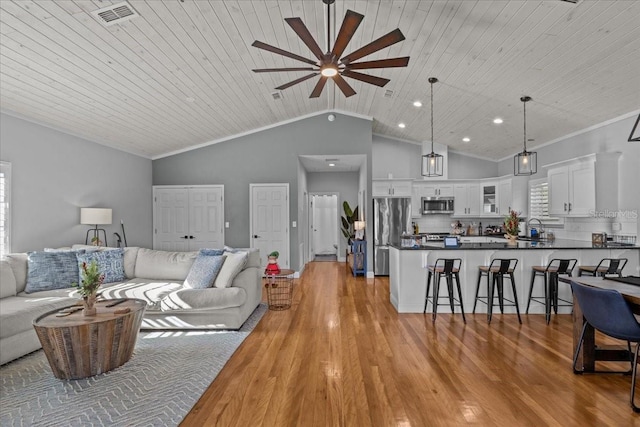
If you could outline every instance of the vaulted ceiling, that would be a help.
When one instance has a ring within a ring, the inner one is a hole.
[[[105,27],[91,12],[121,2],[95,0],[41,1],[0,1],[0,108],[5,111],[106,145],[152,158],[322,111],[337,110],[373,118],[373,132],[417,143],[431,138],[428,77],[435,76],[441,81],[434,86],[434,140],[460,152],[497,160],[521,151],[523,139],[523,114],[520,96],[529,95],[534,101],[527,103],[527,134],[530,147],[639,110],[640,97],[640,0],[581,0],[576,4],[560,0],[488,1],[336,0],[332,10],[331,41],[349,8],[365,16],[345,52],[350,52],[399,27],[407,39],[362,59],[369,60],[410,55],[409,67],[373,70],[369,73],[392,80],[383,88],[348,79],[357,94],[346,99],[331,81],[318,99],[308,98],[316,82],[314,78],[281,91],[281,99],[274,99],[275,87],[300,77],[307,72],[253,74],[252,68],[297,67],[305,64],[250,46],[255,39],[310,58],[314,57],[283,18],[300,17],[324,50],[327,38],[326,5],[320,0],[235,1],[177,0],[129,0],[138,17]],[[505,122],[498,126],[491,121],[500,116]],[[424,107],[413,107],[414,100],[421,100]]]

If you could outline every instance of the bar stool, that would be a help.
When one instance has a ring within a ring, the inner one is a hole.
[[[445,276],[447,285],[449,304],[453,315],[454,311],[454,306],[459,305],[462,312],[463,322],[466,323],[463,304],[459,277],[459,273],[462,260],[459,258],[438,258],[434,265],[428,266],[427,286],[424,313],[426,313],[428,302],[431,302],[433,307],[432,320],[435,321],[437,313],[437,305],[444,305],[438,303],[439,298],[440,279]],[[433,295],[429,299],[429,291],[431,287],[431,278],[434,277]],[[454,277],[457,287],[458,298],[456,299],[454,295],[454,289],[453,285]]]
[[[554,311],[557,315],[558,301],[566,303],[561,306],[572,306],[572,302],[558,298],[558,293],[559,275],[565,275],[570,276],[577,263],[577,259],[552,259],[547,266],[533,266],[526,312],[528,314],[531,300],[545,305],[546,324],[550,324],[551,306],[553,305]],[[544,302],[539,300],[543,297],[532,297],[532,292],[534,283],[537,276],[544,276]]]
[[[607,275],[612,275],[616,274],[618,277],[622,277],[622,271],[628,262],[628,258],[603,258],[598,264],[597,266],[578,266],[578,276],[582,276],[582,272],[586,272],[593,276],[597,276],[599,275],[603,277]]]
[[[506,300],[511,306],[515,306],[518,317],[519,323],[522,323],[520,315],[516,288],[513,273],[518,263],[518,259],[506,259],[496,258],[491,261],[489,266],[483,265],[479,267],[479,271],[473,310],[474,314],[479,300],[487,305],[487,322],[491,322],[494,299],[494,292],[497,287],[498,300],[501,313],[504,313],[504,301]],[[513,300],[504,298],[504,290],[503,281],[505,277],[510,280],[513,293]],[[487,277],[487,296],[479,296],[479,291],[483,275]]]

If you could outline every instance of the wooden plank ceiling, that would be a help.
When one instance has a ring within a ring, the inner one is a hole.
[[[410,67],[365,71],[392,80],[384,89],[348,78],[357,95],[346,99],[331,81],[318,99],[308,99],[317,77],[282,91],[282,100],[271,97],[275,87],[302,76],[307,72],[253,73],[251,68],[298,67],[305,64],[251,47],[255,39],[312,59],[313,55],[284,21],[285,17],[300,16],[323,50],[327,47],[326,7],[321,0],[234,1],[178,0],[130,0],[130,4],[141,16],[119,24],[105,27],[90,13],[120,1],[77,0],[55,1],[5,1],[0,1],[0,90],[2,111],[40,122],[99,143],[152,158],[322,111],[337,110],[373,117],[373,132],[418,143],[430,137],[428,76],[436,76],[441,82],[434,87],[435,141],[461,152],[497,160],[522,150],[522,94],[534,98],[527,106],[527,133],[531,147],[640,109],[640,1],[582,0],[576,5],[558,0],[540,1],[438,1],[336,0],[332,10],[331,41],[348,8],[366,16],[344,53],[348,53],[399,27],[407,39],[362,59],[369,60],[410,55]],[[503,117],[504,125],[492,125],[493,117]],[[411,105],[417,98],[425,104],[421,109]],[[472,142],[461,142],[466,135]]]

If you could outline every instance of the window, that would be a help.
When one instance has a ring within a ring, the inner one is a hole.
[[[7,253],[10,253],[10,199],[11,195],[10,191],[11,185],[11,163],[0,161],[0,258],[4,258]]]
[[[539,219],[546,224],[557,224],[559,225],[563,223],[563,219],[561,218],[549,216],[549,186],[546,179],[539,179],[529,181],[529,217]]]

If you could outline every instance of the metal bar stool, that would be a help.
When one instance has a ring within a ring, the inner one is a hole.
[[[628,262],[628,258],[603,258],[598,264],[597,266],[578,266],[578,276],[582,276],[582,272],[586,272],[593,276],[600,276],[604,277],[608,275],[618,275],[618,277],[622,277],[622,271]]]
[[[552,259],[547,266],[532,266],[532,272],[527,306],[526,311],[528,315],[531,300],[545,305],[546,324],[550,324],[551,306],[553,306],[554,311],[557,315],[558,303],[559,300],[565,303],[561,306],[572,306],[572,301],[561,299],[558,298],[558,293],[559,275],[566,275],[570,277],[577,263],[577,259]],[[532,297],[532,292],[535,280],[537,276],[544,276],[544,297],[539,296]],[[539,301],[542,297],[545,301]]]
[[[487,322],[491,322],[494,300],[494,294],[496,287],[498,294],[498,301],[501,313],[504,313],[504,301],[507,301],[511,306],[515,306],[518,317],[519,323],[522,323],[519,308],[516,288],[513,273],[518,263],[518,259],[506,259],[496,258],[491,261],[489,266],[484,265],[479,267],[479,271],[473,310],[474,314],[479,300],[487,305]],[[504,289],[503,282],[505,277],[510,280],[514,299],[511,300],[504,298]],[[487,277],[487,296],[479,296],[479,291],[483,275]]]
[[[452,314],[454,313],[454,306],[459,305],[462,312],[463,322],[466,323],[463,304],[459,277],[459,273],[462,260],[459,258],[438,258],[434,265],[428,266],[427,286],[424,313],[426,313],[428,302],[431,301],[433,307],[432,320],[435,321],[437,313],[437,309],[439,297],[440,279],[445,276],[447,285],[449,305],[450,305]],[[431,287],[431,280],[432,276],[434,279],[433,296],[429,299],[429,291]],[[453,285],[454,277],[457,286],[458,298],[455,298]]]

